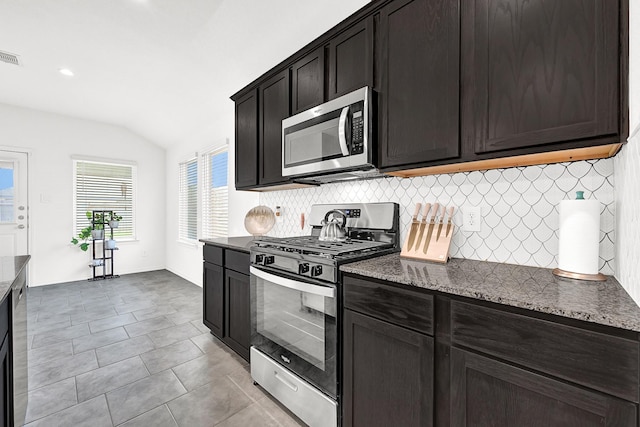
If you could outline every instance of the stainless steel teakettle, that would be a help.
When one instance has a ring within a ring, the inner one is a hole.
[[[339,210],[331,210],[326,213],[324,220],[321,221],[322,227],[318,239],[321,241],[345,241],[347,238],[347,233],[345,229],[347,218],[343,212]],[[343,217],[341,226],[338,219],[334,216],[337,214]],[[329,215],[333,215],[333,219],[329,220]]]

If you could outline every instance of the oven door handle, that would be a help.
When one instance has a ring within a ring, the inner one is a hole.
[[[311,284],[294,280],[271,274],[250,265],[250,273],[255,276],[278,285],[308,293],[331,298],[335,298],[335,289],[331,287]]]

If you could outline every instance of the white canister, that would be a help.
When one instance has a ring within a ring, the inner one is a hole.
[[[583,191],[578,191],[576,200],[562,200],[559,205],[559,235],[558,268],[563,271],[580,275],[598,275],[599,265],[600,212],[601,208],[600,202],[596,200],[587,200],[582,197]],[[575,277],[588,279],[590,277]]]

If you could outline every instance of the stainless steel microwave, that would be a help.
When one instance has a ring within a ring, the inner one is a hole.
[[[282,175],[293,177],[309,177],[336,174],[343,172],[375,170],[372,159],[372,92],[369,87],[365,87],[285,119],[282,122]]]

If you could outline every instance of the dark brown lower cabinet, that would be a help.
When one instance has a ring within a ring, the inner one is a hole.
[[[223,309],[224,295],[224,271],[223,267],[209,262],[204,262],[204,269],[203,296],[203,322],[212,332],[215,336],[221,339],[223,338],[223,332],[224,313]]]
[[[11,415],[13,403],[11,392],[11,368],[9,346],[9,334],[6,334],[0,349],[0,427],[11,426]]]
[[[203,268],[203,323],[210,329],[212,334],[222,341],[246,360],[249,361],[250,335],[250,298],[249,253],[237,251],[207,244],[203,250],[204,259]]]
[[[636,426],[636,406],[632,403],[601,393],[555,380],[505,363],[462,350],[453,348],[451,352],[451,426],[456,427],[470,426],[483,427],[509,426],[528,427],[579,427]]]
[[[230,270],[225,270],[225,336],[224,340],[227,344],[244,358],[249,361],[250,337],[250,276]]]
[[[433,338],[411,330],[349,310],[344,310],[344,360],[343,427],[354,426],[370,427],[379,426],[428,427],[433,425]]]
[[[534,427],[638,427],[638,404],[640,400],[640,350],[637,334],[618,329],[451,295],[444,295],[384,281],[346,274],[343,278],[343,382],[342,405],[343,426]]]

